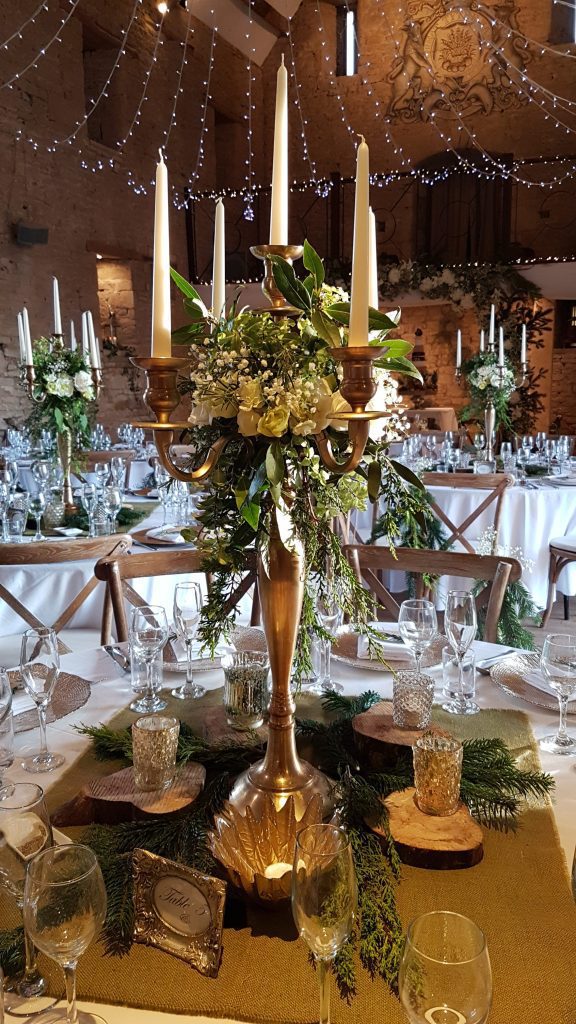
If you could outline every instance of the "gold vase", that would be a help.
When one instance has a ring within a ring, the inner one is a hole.
[[[77,511],[77,507],[74,502],[71,481],[72,436],[69,430],[57,434],[57,442],[59,458],[63,472],[63,498],[66,513],[73,513]]]
[[[297,755],[295,735],[295,705],[290,688],[291,672],[300,620],[304,591],[304,553],[301,541],[291,532],[286,547],[282,540],[279,522],[285,514],[274,509],[271,515],[270,530],[267,548],[258,555],[258,582],[263,624],[268,646],[272,679],[272,692],[269,710],[269,733],[265,757],[239,776],[228,800],[240,813],[248,807],[260,818],[270,798],[278,811],[291,796],[297,820],[302,818],[310,802],[317,794],[323,798],[325,814],[330,811],[332,787],[327,777]]]

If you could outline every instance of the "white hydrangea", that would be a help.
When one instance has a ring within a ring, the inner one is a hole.
[[[74,386],[81,396],[88,400],[93,399],[93,383],[91,374],[87,371],[81,370],[76,373],[73,379]]]
[[[72,397],[74,390],[74,382],[72,377],[67,374],[57,374],[53,372],[46,375],[46,390],[57,397],[62,398]]]

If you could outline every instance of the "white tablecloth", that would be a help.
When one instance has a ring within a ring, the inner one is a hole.
[[[106,653],[101,650],[67,655],[62,660],[62,668],[95,681],[89,702],[77,712],[48,727],[48,742],[66,756],[67,763],[62,769],[41,778],[42,785],[49,788],[85,750],[89,741],[75,732],[73,726],[79,724],[97,724],[108,720],[131,699],[129,679],[126,675],[118,676],[115,665]],[[574,784],[574,764],[572,759],[542,753],[542,768],[554,776],[556,783],[554,807],[560,838],[568,863],[571,863],[576,839],[576,788]],[[536,736],[541,736],[554,730],[557,722],[557,714],[507,697],[488,677],[478,676],[477,701],[483,707],[519,707],[528,714]],[[143,1011],[107,1005],[99,1009],[109,1024],[182,1024],[187,1019],[214,1024],[214,1019],[197,1018]],[[342,682],[347,695],[373,688],[386,698],[391,696],[391,676],[385,673],[351,670],[339,665],[334,665],[334,676]],[[17,750],[20,755],[37,750],[38,731],[19,734],[16,739]],[[222,675],[219,670],[203,674],[202,681],[209,689],[222,685]],[[30,781],[31,776],[15,765],[7,773],[12,781]],[[493,645],[478,642],[474,645],[479,657],[488,657],[498,649]],[[571,731],[576,731],[576,722],[571,721]],[[88,1009],[93,1004],[81,1004]]]

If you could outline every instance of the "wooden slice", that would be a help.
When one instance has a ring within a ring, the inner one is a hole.
[[[372,767],[379,769],[395,763],[400,755],[404,755],[426,731],[442,735],[448,735],[445,731],[431,725],[424,730],[407,729],[396,726],[393,720],[391,701],[381,701],[353,719],[352,726],[359,751],[368,761]]]
[[[460,804],[455,814],[443,817],[424,814],[415,803],[415,789],[411,788],[391,795],[384,800],[389,816],[389,827],[401,860],[405,863],[417,867],[440,870],[469,868],[479,863],[483,857],[483,835],[481,829],[464,804]],[[379,835],[385,834],[376,827],[374,831]]]
[[[268,729],[266,725],[250,731],[237,730],[228,725],[225,708],[221,705],[206,710],[202,725],[203,737],[209,745],[234,745],[252,747],[259,743],[267,741]]]

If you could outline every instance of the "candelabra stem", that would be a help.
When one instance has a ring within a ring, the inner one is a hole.
[[[491,396],[489,397],[486,404],[485,411],[485,426],[486,448],[486,462],[492,462],[494,458],[493,437],[495,426],[495,407]]]

